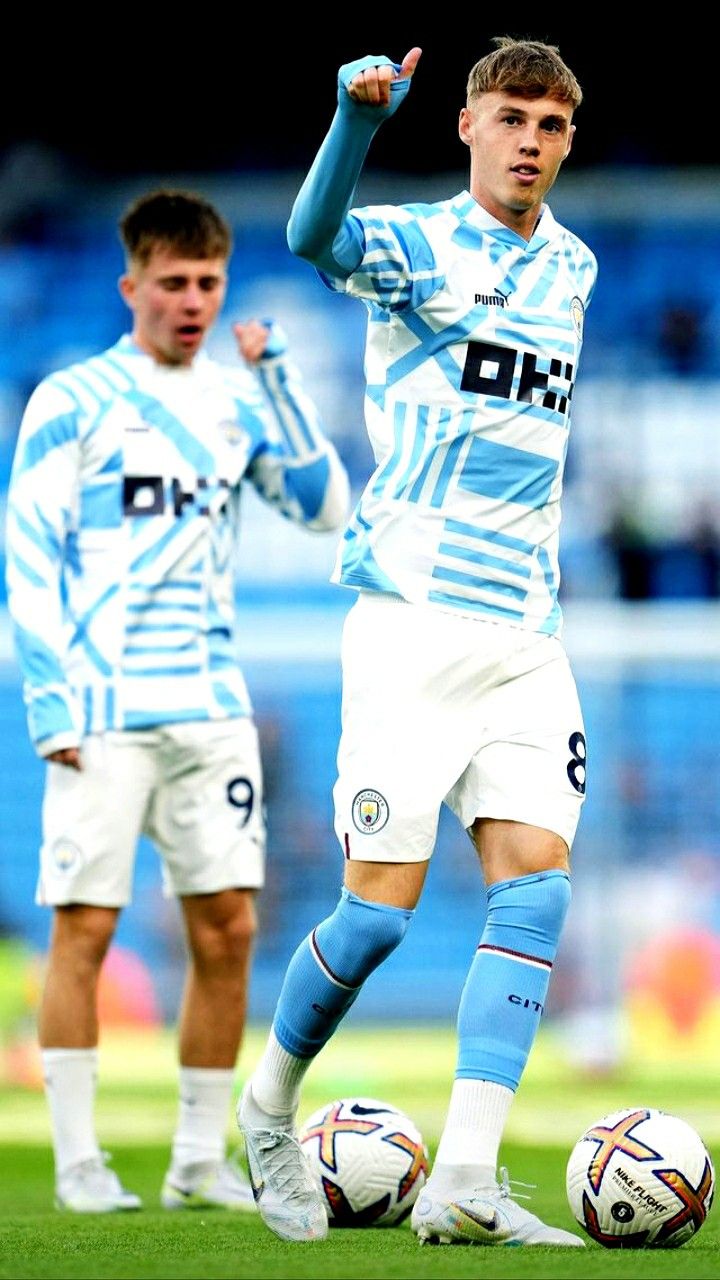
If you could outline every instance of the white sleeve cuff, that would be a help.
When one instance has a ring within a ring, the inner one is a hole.
[[[67,730],[41,740],[35,744],[36,751],[42,758],[46,758],[51,754],[57,751],[70,748],[77,748],[81,745],[77,733],[71,730]]]

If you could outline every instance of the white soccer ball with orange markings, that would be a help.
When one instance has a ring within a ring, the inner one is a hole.
[[[713,1163],[697,1131],[684,1120],[654,1108],[637,1107],[620,1110],[601,1118],[580,1137],[569,1158],[566,1179],[568,1201],[576,1220],[595,1241],[608,1248],[675,1248],[685,1243],[700,1229],[712,1204],[715,1182]]]
[[[381,1100],[363,1097],[352,1097],[333,1101],[316,1110],[306,1121],[298,1136],[316,1182],[326,1204],[330,1226],[355,1227],[397,1225],[410,1213],[428,1174],[428,1152],[420,1132],[414,1123],[404,1112]]]

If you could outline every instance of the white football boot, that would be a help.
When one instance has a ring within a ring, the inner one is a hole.
[[[123,1187],[116,1173],[107,1167],[109,1157],[107,1153],[100,1154],[71,1166],[60,1175],[56,1181],[55,1200],[56,1208],[77,1213],[106,1213],[141,1209],[142,1205],[140,1198]]]
[[[179,1168],[171,1168],[165,1176],[161,1194],[162,1207],[169,1210],[220,1208],[243,1212],[256,1212],[252,1187],[242,1171],[231,1158],[220,1161],[205,1161],[193,1163]]]
[[[412,1211],[411,1226],[421,1243],[487,1245],[534,1245],[584,1247],[585,1243],[581,1238],[567,1231],[544,1224],[538,1217],[516,1203],[511,1190],[507,1170],[502,1168],[500,1185],[449,1192],[434,1192],[431,1179],[422,1189]]]
[[[237,1110],[238,1124],[244,1136],[250,1179],[258,1211],[270,1230],[283,1239],[291,1241],[310,1241],[322,1239],[328,1234],[328,1215],[295,1132],[293,1123],[273,1125],[270,1117],[258,1125],[259,1108],[252,1097],[248,1081],[243,1091]]]

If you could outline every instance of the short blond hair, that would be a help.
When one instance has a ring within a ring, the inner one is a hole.
[[[570,104],[574,111],[582,101],[582,90],[575,76],[562,59],[556,46],[535,41],[518,39],[508,36],[500,36],[493,39],[496,48],[477,62],[470,72],[467,87],[468,102],[479,95],[489,92],[502,91],[528,98],[550,97]]]

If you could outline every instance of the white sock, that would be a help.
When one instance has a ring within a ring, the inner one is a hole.
[[[188,1067],[179,1066],[179,1100],[178,1119],[172,1146],[172,1170],[176,1171],[189,1164],[222,1160],[225,1154],[229,1113],[235,1074],[233,1069]]]
[[[288,1053],[281,1045],[271,1029],[262,1057],[253,1073],[251,1090],[253,1100],[261,1110],[274,1117],[293,1118],[297,1110],[302,1080],[313,1059],[300,1059]]]
[[[98,1050],[94,1048],[46,1048],[40,1049],[46,1096],[49,1106],[56,1173],[58,1177],[74,1164],[92,1158],[100,1158],[100,1150],[95,1132],[94,1111],[98,1065]]]
[[[459,1189],[468,1186],[496,1185],[496,1171],[499,1147],[514,1092],[508,1088],[493,1082],[476,1079],[455,1079],[453,1086],[448,1112],[432,1172],[433,1184]]]

